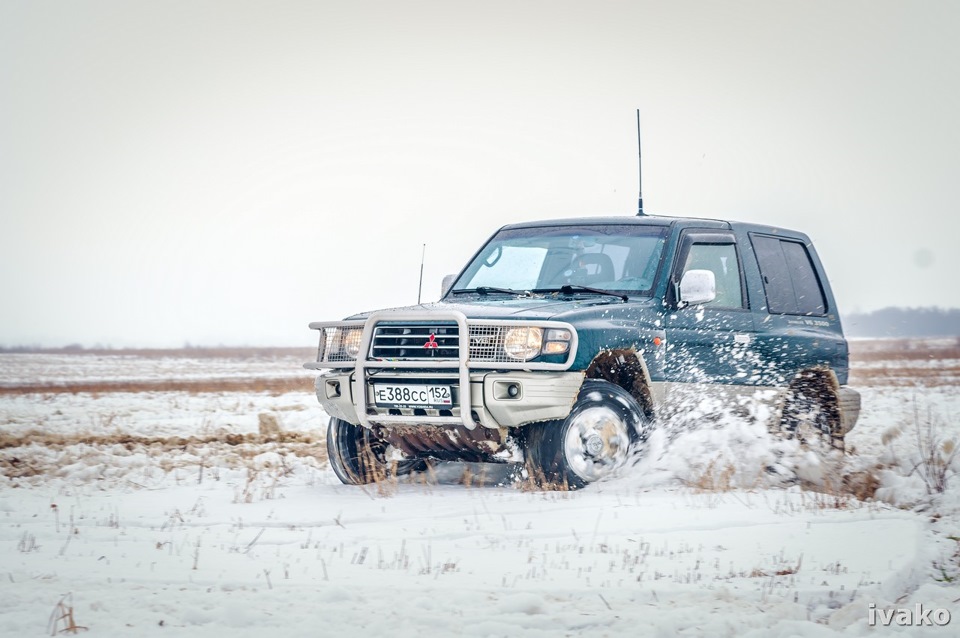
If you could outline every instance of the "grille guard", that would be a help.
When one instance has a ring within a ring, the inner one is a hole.
[[[547,370],[564,371],[570,368],[577,354],[579,336],[573,326],[565,322],[528,320],[501,320],[469,319],[460,311],[399,312],[393,311],[380,311],[372,314],[365,320],[309,323],[309,327],[320,331],[320,342],[317,361],[304,364],[306,369],[354,369],[353,388],[354,403],[362,426],[370,428],[374,425],[368,412],[366,388],[369,370],[454,370],[458,371],[460,394],[460,417],[377,415],[374,419],[377,424],[423,424],[444,425],[461,424],[470,431],[477,426],[472,417],[470,375],[470,370]],[[473,361],[470,357],[470,326],[540,327],[546,329],[555,328],[568,330],[571,335],[570,345],[565,362],[559,363],[520,361]],[[458,325],[458,359],[439,358],[404,360],[378,360],[369,358],[376,325],[384,322],[452,322]],[[363,328],[358,356],[355,361],[324,361],[329,340],[326,332],[328,328],[361,327]],[[464,348],[463,335],[467,335]]]

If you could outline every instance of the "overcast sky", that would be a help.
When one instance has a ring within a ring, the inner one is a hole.
[[[635,213],[637,191],[635,109],[642,114],[645,208],[650,213],[717,217],[794,227],[814,238],[843,314],[894,305],[960,307],[960,199],[960,1],[560,2],[556,1],[286,2],[0,1],[0,344],[155,346],[197,344],[314,345],[307,322],[416,302],[422,243],[427,242],[423,298],[436,300],[442,275],[457,271],[487,237],[504,223],[543,218]]]

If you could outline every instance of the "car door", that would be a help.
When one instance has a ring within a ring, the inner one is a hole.
[[[665,321],[667,348],[664,364],[665,380],[672,383],[734,386],[751,383],[753,369],[748,355],[755,333],[753,316],[750,311],[743,269],[743,259],[734,234],[727,231],[687,229],[681,234],[675,259],[670,272],[670,284],[666,301],[668,308]],[[713,271],[716,280],[717,296],[713,301],[700,305],[684,305],[679,298],[679,284],[685,272],[695,269]]]

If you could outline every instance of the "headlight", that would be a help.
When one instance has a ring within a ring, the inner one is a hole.
[[[515,327],[507,330],[504,337],[504,352],[511,358],[524,361],[532,359],[540,354],[543,337],[543,332],[541,328],[537,327]]]
[[[338,339],[340,347],[348,356],[355,359],[359,353],[362,336],[363,328],[341,328],[338,332]]]

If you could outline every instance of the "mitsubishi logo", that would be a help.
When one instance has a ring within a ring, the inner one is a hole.
[[[436,349],[440,347],[436,340],[435,334],[431,334],[428,341],[424,344],[423,349]]]

